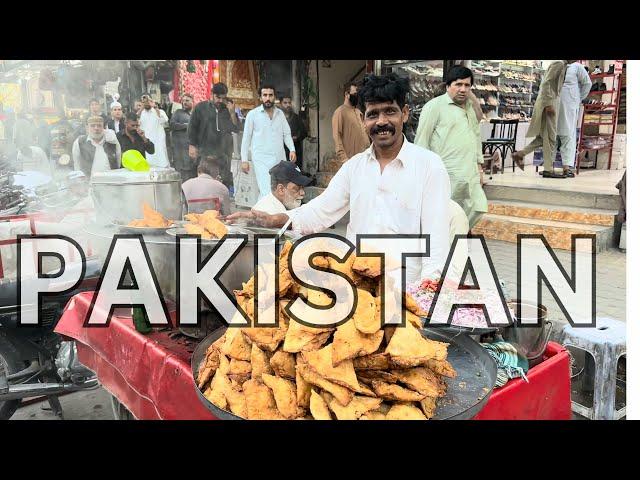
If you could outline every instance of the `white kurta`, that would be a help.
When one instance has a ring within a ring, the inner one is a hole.
[[[557,135],[562,136],[572,136],[576,131],[581,102],[589,93],[592,83],[588,74],[582,64],[575,62],[568,66],[560,97],[560,106],[558,116]]]
[[[169,167],[168,155],[166,145],[166,136],[164,127],[168,122],[168,118],[166,114],[163,110],[159,110],[159,116],[153,108],[149,110],[142,110],[140,116],[140,127],[144,132],[146,137],[154,144],[155,150],[154,154],[146,153],[146,159],[151,167]]]
[[[293,230],[304,235],[323,231],[338,222],[349,210],[351,214],[346,234],[348,239],[355,244],[357,234],[430,234],[430,257],[408,257],[406,261],[408,284],[420,279],[437,277],[441,273],[449,250],[450,213],[449,206],[451,190],[449,176],[441,159],[437,154],[405,140],[397,158],[390,163],[380,173],[380,165],[376,159],[372,146],[363,152],[356,155],[342,165],[322,194],[298,208],[287,212],[292,219]]]

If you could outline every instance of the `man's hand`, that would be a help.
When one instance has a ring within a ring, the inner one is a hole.
[[[297,157],[296,156],[296,152],[291,151],[289,154],[289,159],[291,162],[295,162]]]
[[[147,140],[147,139],[143,130],[139,128],[138,127],[137,132],[142,139],[146,144]]]
[[[251,211],[238,211],[224,218],[225,222],[232,223],[241,219],[246,219],[251,224],[266,228],[281,228],[289,219],[288,215],[284,214],[276,214],[272,215],[264,212],[252,209]]]
[[[555,114],[555,108],[551,105],[548,106],[544,108],[544,110],[545,113],[551,115]]]
[[[241,168],[243,172],[248,174],[250,170],[250,163],[248,162],[242,162],[241,167]]]
[[[198,154],[198,149],[197,147],[193,145],[189,145],[189,153],[188,153],[190,158],[195,160],[197,158]]]

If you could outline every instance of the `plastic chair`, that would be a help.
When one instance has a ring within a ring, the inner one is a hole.
[[[492,129],[490,138],[482,143],[482,152],[492,154],[496,150],[501,151],[502,160],[501,173],[504,173],[504,166],[507,153],[509,152],[513,153],[516,149],[516,141],[519,119],[508,120],[498,119],[491,119]],[[515,173],[515,162],[512,167]]]
[[[594,361],[590,363],[590,357],[585,354],[585,371],[594,367],[593,400],[593,407],[589,408],[572,400],[572,411],[590,419],[618,420],[626,415],[626,406],[619,410],[615,409],[617,379],[617,367],[619,359],[626,354],[626,326],[623,322],[608,318],[597,318],[595,328],[577,328],[567,324],[563,329],[561,339],[563,347],[574,347],[585,351],[592,355]]]

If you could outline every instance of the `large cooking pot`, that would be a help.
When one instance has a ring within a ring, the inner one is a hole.
[[[154,168],[146,172],[135,172],[124,169],[117,169],[93,174],[90,182],[91,188],[90,192],[94,202],[97,217],[102,223],[109,224],[113,223],[126,224],[132,220],[142,218],[142,205],[146,202],[150,207],[159,212],[169,219],[178,220],[182,219],[183,212],[187,213],[186,202],[181,186],[182,182],[180,173],[171,168]]]
[[[143,238],[164,297],[172,301],[176,301],[176,237],[166,233],[152,234],[143,233]],[[275,234],[277,230],[258,229],[254,232],[251,227],[229,227],[230,233],[243,234],[248,234],[248,241],[220,276],[220,281],[230,293],[235,289],[242,289],[242,283],[248,281],[254,272],[254,233],[267,233]],[[86,227],[86,231],[90,236],[92,246],[96,254],[104,261],[113,237],[118,231],[113,225],[101,226],[93,224]],[[218,244],[219,240],[201,240],[202,251],[201,258],[205,258]],[[280,246],[288,239],[294,241],[297,237],[291,233],[286,233],[280,240]]]

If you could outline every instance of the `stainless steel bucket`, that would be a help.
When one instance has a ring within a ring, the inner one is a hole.
[[[519,352],[528,359],[530,363],[541,357],[545,350],[549,340],[552,329],[552,322],[547,319],[548,313],[546,307],[522,302],[521,310],[521,316],[517,319],[517,304],[514,300],[507,303],[510,309],[513,313],[514,322],[518,320],[525,323],[535,320],[540,320],[540,326],[518,326],[514,324],[502,330],[502,335],[505,341],[513,344]]]

